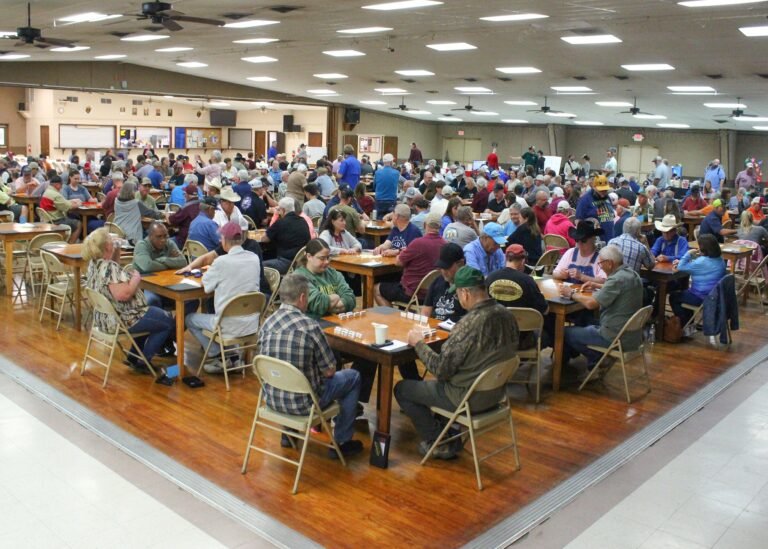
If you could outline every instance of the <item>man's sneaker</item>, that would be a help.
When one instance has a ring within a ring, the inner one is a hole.
[[[364,406],[362,403],[358,402],[356,407],[355,418],[360,418],[364,416],[365,410]]]
[[[457,458],[456,453],[451,444],[443,444],[439,446],[432,452],[431,457],[435,459],[451,460]],[[433,443],[426,441],[420,441],[418,448],[420,455],[425,456],[429,450]]]
[[[352,456],[361,453],[363,450],[363,443],[358,440],[350,440],[338,445],[343,456],[346,457]],[[334,448],[329,448],[328,454],[331,459],[338,459],[338,455]]]
[[[222,374],[224,371],[220,360],[217,359],[212,361],[205,363],[203,368],[206,373],[211,374]]]

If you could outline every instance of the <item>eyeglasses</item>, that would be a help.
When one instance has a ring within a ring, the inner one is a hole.
[[[321,256],[319,255],[315,255],[317,256],[312,256],[317,260],[323,262],[329,262],[330,260],[330,255],[325,255]]]

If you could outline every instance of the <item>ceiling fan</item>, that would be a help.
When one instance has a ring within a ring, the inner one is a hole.
[[[6,38],[19,39],[15,46],[33,45],[39,48],[47,48],[52,46],[59,47],[73,47],[74,43],[68,40],[60,39],[49,37],[43,37],[40,29],[31,26],[31,3],[27,4],[28,19],[28,26],[16,28],[16,36],[8,36]]]
[[[409,108],[404,102],[404,96],[401,96],[401,102],[398,106],[389,108],[389,110],[395,110],[406,111],[419,110],[417,109]]]
[[[484,112],[483,110],[476,107],[471,104],[471,97],[468,97],[468,103],[463,107],[452,109],[450,110],[454,111],[479,112]]]
[[[626,111],[622,111],[618,114],[630,114],[634,116],[639,114],[642,115],[649,115],[653,116],[652,113],[645,112],[640,109],[637,105],[637,97],[633,97],[633,107]]]
[[[730,114],[720,114],[714,115],[714,121],[718,123],[724,123],[728,122],[728,119],[755,118],[761,117],[760,115],[752,114],[745,114],[746,107],[742,108],[737,108],[733,110]],[[738,97],[736,103],[741,105],[741,99],[742,98]]]
[[[547,96],[544,96],[544,104],[538,109],[534,109],[526,111],[527,112],[547,114],[560,114],[565,112],[558,110],[553,110],[548,104],[548,100]]]
[[[263,114],[267,112],[268,111],[275,111],[275,109],[268,108],[266,105],[259,105],[261,106],[257,106],[256,109],[257,111]]]
[[[138,20],[151,20],[152,23],[161,25],[170,31],[178,31],[184,29],[178,22],[183,22],[196,23],[217,26],[222,26],[226,23],[221,20],[188,16],[181,12],[173,10],[172,4],[157,0],[153,2],[143,2],[141,8],[141,13],[136,16]]]

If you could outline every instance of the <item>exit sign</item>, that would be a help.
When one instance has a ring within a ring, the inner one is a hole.
[[[641,133],[637,133],[633,135],[632,138],[634,142],[642,142],[644,139],[644,135]]]
[[[458,130],[457,133],[457,135],[462,136],[466,135],[465,134],[464,130]]]

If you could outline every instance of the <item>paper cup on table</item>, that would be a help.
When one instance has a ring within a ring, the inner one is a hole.
[[[377,345],[381,345],[385,343],[387,339],[388,331],[388,325],[376,323],[371,323],[374,327],[375,331],[375,341]]]

